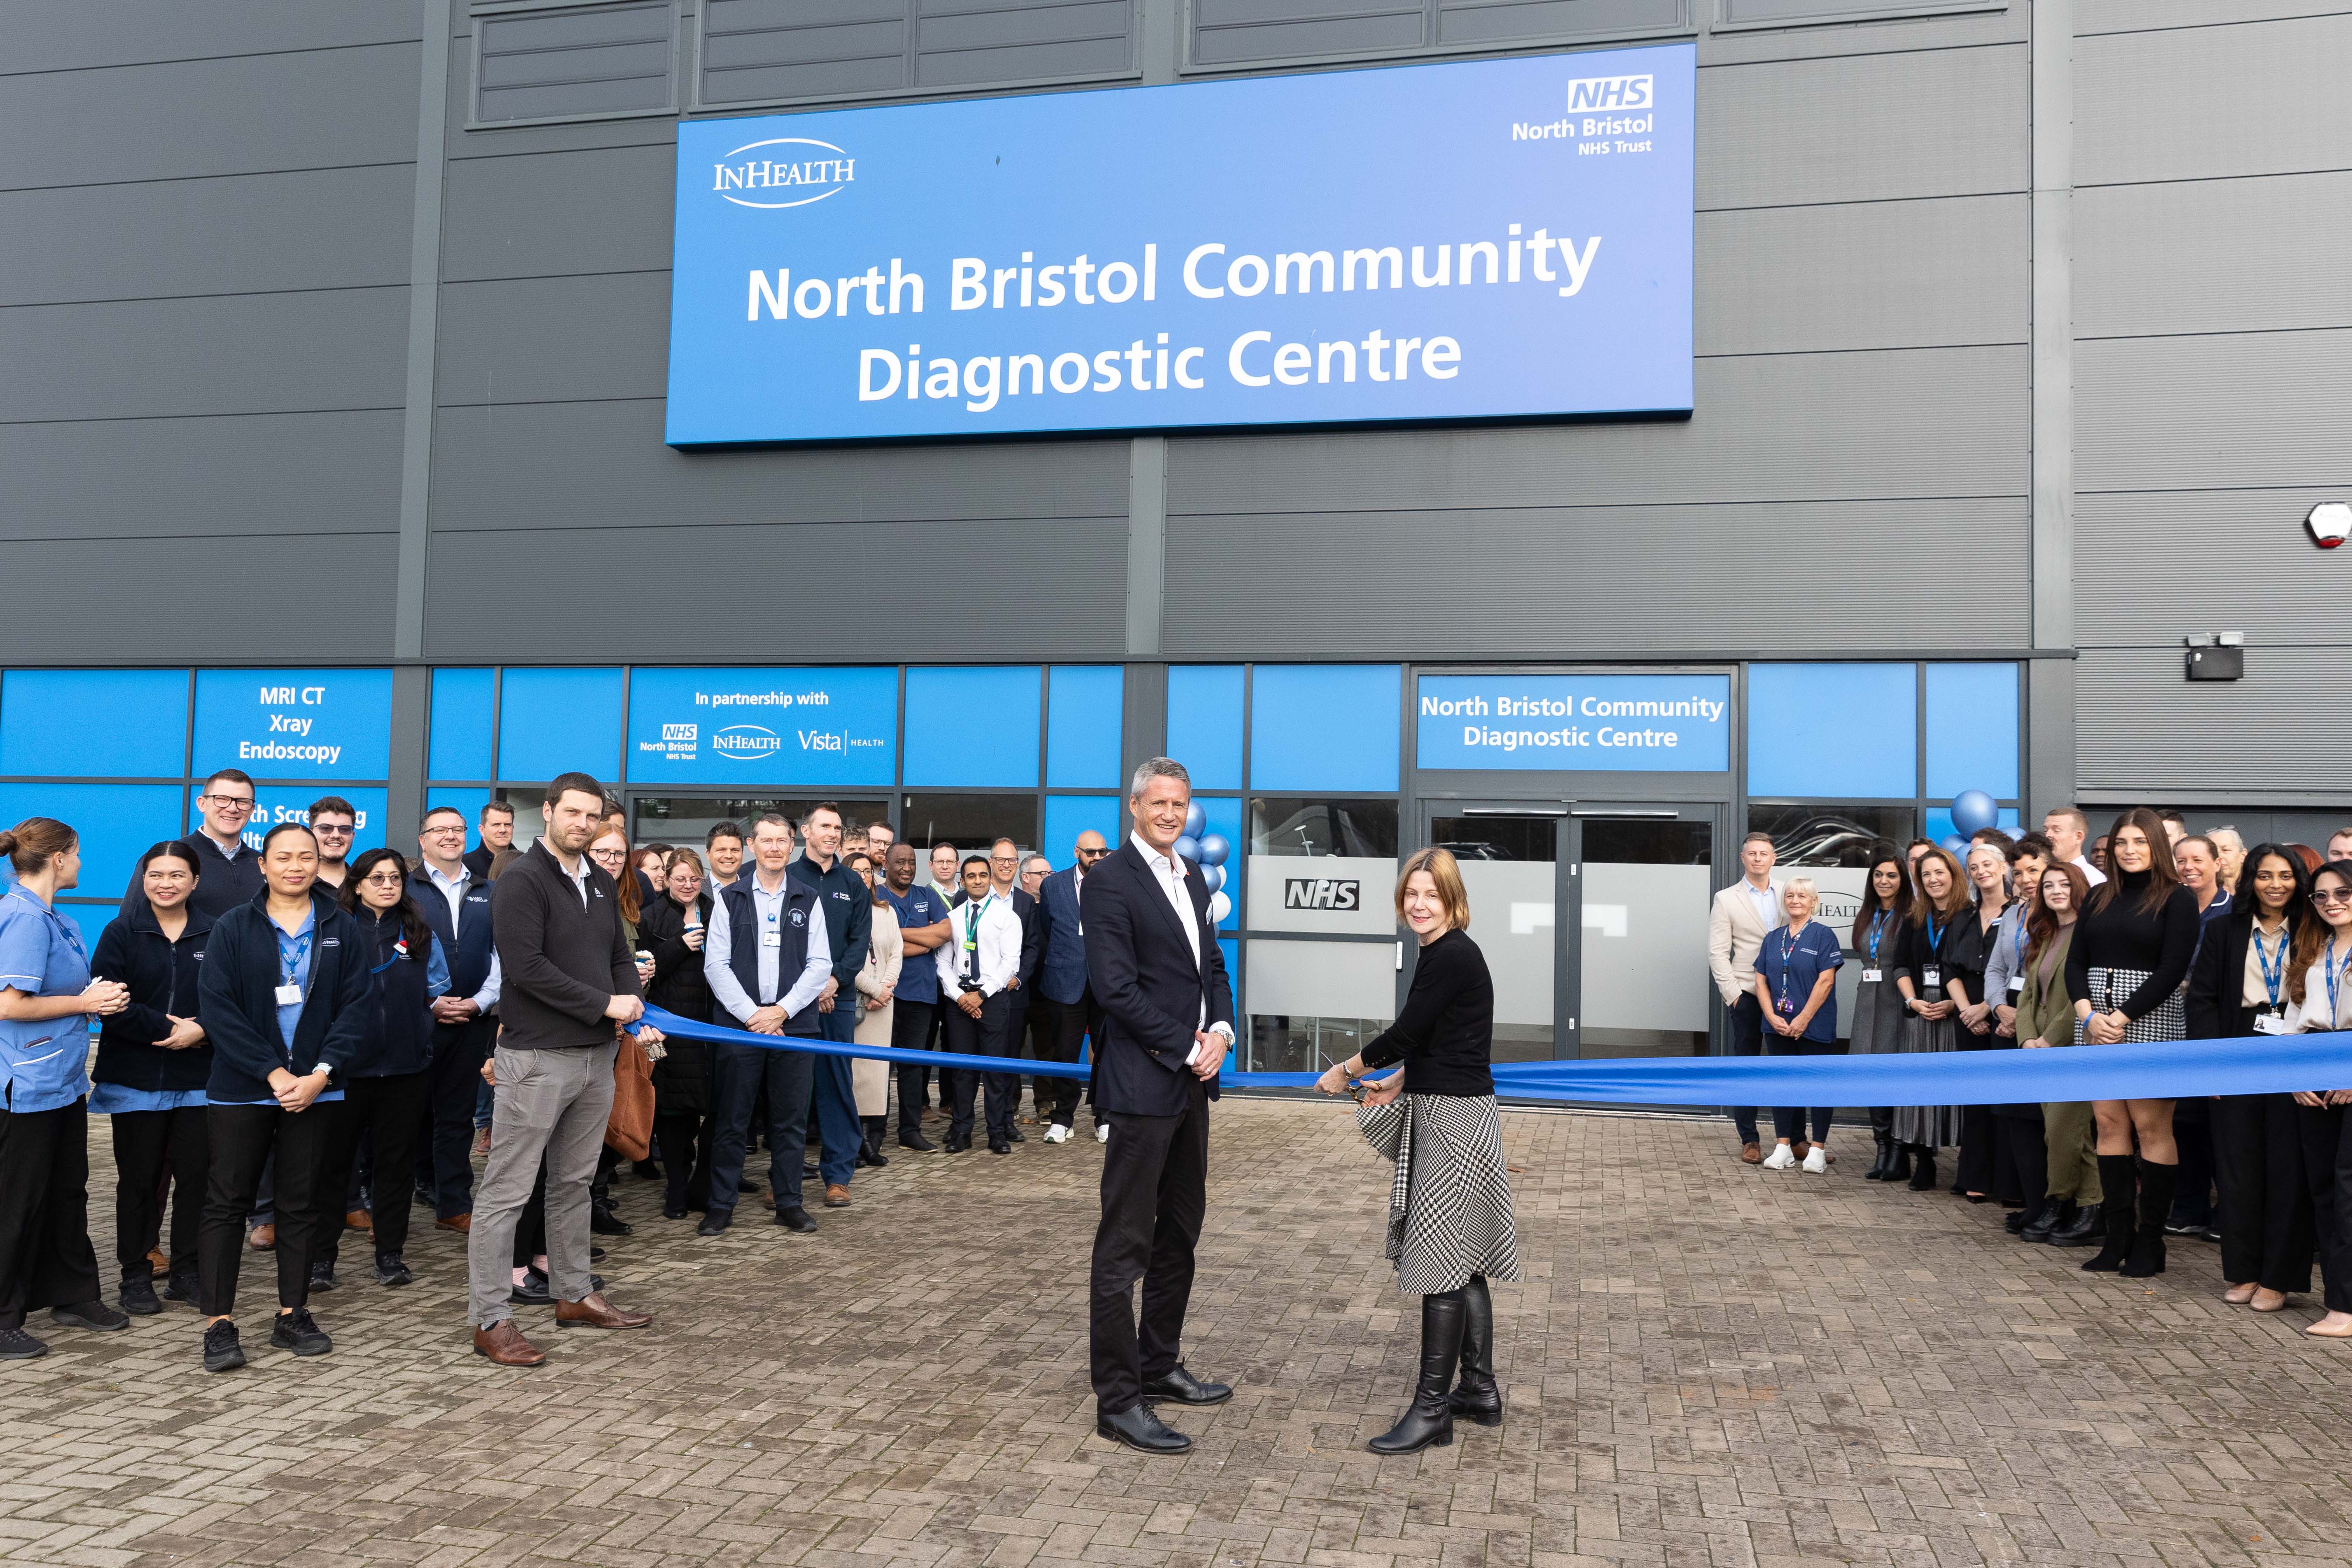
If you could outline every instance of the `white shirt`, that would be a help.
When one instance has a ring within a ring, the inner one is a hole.
[[[2316,960],[2306,969],[2304,999],[2300,1004],[2289,1003],[2286,1026],[2290,1032],[2329,1031],[2352,1026],[2352,944],[2338,943],[2333,953],[2337,994],[2331,1006],[2328,984],[2331,951],[2325,942]]]
[[[426,877],[448,902],[453,941],[458,930],[461,904],[472,880],[470,869],[461,864],[457,877],[453,879],[445,875],[427,859],[423,864]],[[483,986],[471,999],[480,1014],[487,1014],[496,1007],[502,989],[502,967],[494,945],[490,967]]]
[[[2107,880],[2105,874],[2096,868],[2087,857],[2079,855],[2070,863],[2084,873],[2089,886],[2095,887]]]
[[[1186,933],[1197,970],[1202,965],[1199,916],[1192,903],[1182,868],[1172,857],[1154,849],[1138,832],[1130,832],[1130,841],[1150,866],[1178,921]],[[1206,1015],[1206,996],[1204,988],[1197,1028],[1222,1035],[1229,1047],[1235,1037],[1229,1021],[1209,1021]],[[1197,1060],[1200,1047],[1197,1043],[1185,1060],[1188,1066]]]
[[[1780,888],[1768,879],[1766,886],[1760,889],[1743,877],[1741,885],[1754,908],[1760,922],[1769,932],[1785,921]]]
[[[725,898],[715,899],[708,921],[704,947],[706,980],[714,995],[737,1020],[747,1023],[761,1005],[747,993],[731,967],[730,918]],[[782,1007],[788,1019],[814,1002],[831,973],[831,952],[822,912],[812,905],[803,970],[774,1005]],[[766,923],[775,923],[787,902],[791,881],[781,872],[775,891],[768,891],[756,871],[748,883],[755,913]],[[757,976],[761,995],[776,998],[782,984],[780,972],[781,944],[772,948],[762,942],[757,952]]]
[[[977,977],[983,998],[997,994],[1017,975],[1023,939],[1022,924],[1009,900],[993,892],[949,910],[950,940],[934,950],[934,962],[943,997],[950,1002],[962,993],[965,979]],[[968,940],[975,945],[968,952],[964,944]]]

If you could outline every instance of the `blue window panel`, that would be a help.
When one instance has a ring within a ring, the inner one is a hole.
[[[199,670],[196,678],[192,777],[215,770],[235,767],[257,779],[374,780],[388,775],[392,683],[390,669],[302,668]]]
[[[1240,790],[1243,786],[1243,713],[1244,683],[1243,667],[1237,666],[1176,666],[1168,669],[1167,754],[1186,766],[1195,789]]]
[[[271,827],[284,822],[308,823],[310,806],[330,795],[352,805],[356,818],[351,855],[394,841],[387,835],[388,793],[386,789],[297,784],[289,785],[272,784],[257,786],[257,804],[240,837],[258,851]],[[202,821],[202,812],[196,802],[202,786],[192,784],[187,790],[187,818],[192,829]],[[414,828],[395,846],[410,858],[415,858]]]
[[[1074,847],[1079,833],[1091,829],[1103,835],[1107,846],[1116,848],[1125,838],[1123,805],[1118,795],[1050,795],[1045,798],[1042,843],[1037,847],[1052,861],[1057,872],[1075,863]]]
[[[63,821],[79,835],[81,863],[76,892],[87,897],[118,899],[130,883],[139,856],[156,842],[183,835],[180,786],[170,784],[0,784],[0,826],[11,826],[36,815]]]
[[[583,771],[609,787],[618,782],[623,731],[623,673],[618,668],[508,668],[502,673],[498,768],[501,780],[541,784],[566,772]]]
[[[466,848],[469,852],[479,846],[479,813],[491,798],[492,791],[487,788],[460,788],[428,786],[426,793],[427,810],[446,806],[453,807],[464,814],[467,828]],[[404,844],[397,846],[414,860],[415,857]]]
[[[99,939],[107,924],[114,919],[119,910],[119,900],[112,902],[75,904],[59,900],[53,906],[58,913],[72,922],[80,934],[86,955],[94,954]],[[98,1032],[94,1026],[90,1032],[94,1035]]]
[[[1926,813],[1926,837],[1939,844],[1947,837],[1958,835],[1948,805],[1930,806]],[[2020,815],[2016,808],[2001,808],[1998,814],[1996,826],[2015,837],[2021,832]]]
[[[0,681],[0,774],[82,777],[184,777],[187,755],[188,672],[179,670],[9,670]]]
[[[1241,993],[1241,966],[1238,940],[1224,937],[1219,942],[1234,1004],[1234,1016],[1228,1021],[1234,1029],[1237,1041],[1247,1034],[1246,1016]],[[1235,1050],[1228,1049],[1221,1071],[1231,1072],[1240,1070]]]
[[[1226,901],[1227,912],[1219,922],[1219,930],[1231,931],[1240,929],[1241,890],[1244,883],[1242,822],[1242,798],[1202,796],[1195,798],[1204,816],[1204,836],[1223,836],[1233,847],[1222,868],[1202,868],[1204,876],[1216,884],[1212,894],[1222,893]]]
[[[1947,800],[1969,789],[1980,789],[2000,800],[2019,795],[2019,670],[2014,662],[1985,663],[1929,663],[1926,668],[1926,793],[1928,797]]]
[[[1055,666],[1048,671],[1049,697],[1046,749],[1046,786],[1053,788],[1118,788],[1119,779],[1123,714],[1124,669],[1118,666]]]
[[[1748,682],[1748,794],[1762,797],[1916,797],[1916,666],[1913,664],[1751,664]]]
[[[1038,781],[1042,691],[1038,667],[911,668],[906,672],[904,782],[907,787],[986,788],[1035,787]]]
[[[1402,670],[1399,666],[1260,666],[1254,669],[1250,787],[1261,791],[1304,790],[1393,791],[1398,787]]]
[[[488,779],[492,777],[492,740],[495,720],[495,672],[488,668],[446,668],[433,671],[427,777],[434,779]]]

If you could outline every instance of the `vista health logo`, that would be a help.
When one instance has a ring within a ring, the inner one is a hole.
[[[722,757],[740,761],[761,760],[780,752],[781,739],[772,731],[761,727],[750,725],[736,725],[720,730],[714,734],[710,743],[715,752]]]
[[[838,194],[855,180],[855,161],[839,146],[809,138],[765,139],[731,151],[714,165],[714,192],[738,206],[764,209],[781,209],[810,205]]]

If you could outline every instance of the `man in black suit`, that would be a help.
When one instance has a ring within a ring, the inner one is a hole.
[[[511,805],[502,800],[493,800],[482,805],[478,816],[478,829],[480,841],[477,847],[462,857],[463,863],[476,882],[487,884],[491,864],[499,851],[512,846],[516,818]]]
[[[1190,806],[1190,777],[1180,763],[1163,757],[1145,762],[1134,774],[1128,805],[1135,828],[1126,844],[1098,863],[1087,879],[1086,949],[1089,984],[1105,1016],[1094,1059],[1094,1103],[1110,1121],[1090,1279],[1090,1359],[1099,1434],[1149,1454],[1181,1454],[1192,1440],[1163,1425],[1147,1400],[1214,1405],[1231,1397],[1230,1386],[1195,1380],[1181,1363],[1181,1339],[1204,1209],[1208,1110],[1223,1056],[1233,1042],[1231,993],[1199,868],[1172,855]],[[1140,1331],[1129,1302],[1139,1277],[1142,1282]]]

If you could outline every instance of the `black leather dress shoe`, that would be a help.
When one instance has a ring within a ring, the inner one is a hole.
[[[1009,1155],[1012,1151],[1011,1142],[1002,1140],[992,1140],[989,1146],[991,1153],[998,1155]]]
[[[1213,1405],[1223,1403],[1231,1398],[1234,1390],[1229,1385],[1198,1380],[1180,1363],[1166,1374],[1145,1381],[1141,1393],[1146,1400],[1172,1402],[1192,1405]]]
[[[1119,1414],[1097,1414],[1097,1433],[1123,1446],[1151,1455],[1181,1455],[1192,1446],[1192,1438],[1165,1426],[1148,1404],[1141,1404]]]
[[[1010,1142],[1026,1142],[1025,1136],[1016,1127],[1007,1131]]]
[[[817,1224],[807,1213],[804,1207],[795,1205],[780,1209],[775,1215],[774,1224],[797,1233],[814,1233],[818,1228]]]
[[[511,1304],[542,1306],[551,1305],[554,1299],[551,1294],[549,1278],[535,1268],[527,1268],[523,1281],[510,1287],[509,1300]]]
[[[898,1142],[900,1147],[914,1152],[935,1152],[937,1147],[918,1128],[911,1130],[902,1128],[898,1134]]]
[[[727,1230],[731,1222],[731,1210],[714,1210],[708,1211],[697,1227],[697,1235],[704,1237],[716,1237]]]

